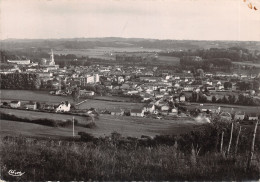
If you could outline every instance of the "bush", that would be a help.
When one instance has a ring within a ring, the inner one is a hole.
[[[57,127],[59,126],[64,127],[72,125],[72,121],[71,120],[67,120],[66,122],[58,120],[54,120],[45,118],[36,119],[22,118],[14,115],[8,114],[1,112],[0,113],[0,118],[3,119],[7,120],[23,122],[30,123],[38,124],[46,126]],[[76,120],[73,121],[76,123],[74,123],[75,125],[79,122]]]
[[[88,133],[84,132],[78,132],[78,135],[80,135],[82,141],[84,141],[88,142],[96,140],[96,138],[92,135]]]
[[[98,127],[96,125],[95,122],[91,122],[87,124],[84,126],[87,128],[93,129]]]

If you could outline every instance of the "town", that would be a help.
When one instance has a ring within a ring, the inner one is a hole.
[[[32,110],[56,112],[78,112],[93,108],[93,106],[85,107],[84,102],[88,103],[89,100],[106,101],[122,103],[116,107],[112,107],[107,104],[102,104],[102,106],[94,107],[95,110],[102,114],[109,114],[117,116],[125,116],[146,117],[156,119],[172,119],[202,115],[210,120],[212,114],[217,113],[222,117],[229,120],[244,121],[253,121],[258,119],[259,115],[260,98],[259,69],[254,66],[250,66],[231,64],[230,60],[217,58],[210,60],[211,68],[203,67],[199,66],[205,61],[199,56],[184,56],[180,57],[180,65],[169,66],[169,68],[151,65],[144,66],[136,64],[131,65],[123,64],[126,62],[142,62],[143,60],[158,59],[158,55],[170,54],[162,52],[156,53],[138,53],[138,57],[134,53],[116,54],[115,59],[122,64],[112,65],[108,65],[96,64],[85,66],[87,59],[83,61],[77,59],[75,55],[67,61],[73,64],[67,66],[56,64],[53,50],[50,50],[50,58],[40,58],[40,62],[33,62],[23,56],[23,59],[8,59],[16,56],[2,53],[1,57],[3,60],[1,66],[1,89],[7,89],[24,90],[19,92],[29,89],[48,92],[51,100],[52,95],[59,96],[63,99],[61,103],[53,103],[43,102],[35,97],[31,99],[22,98],[23,94],[19,94],[21,98],[13,99],[4,97],[5,90],[2,90],[2,98],[1,107]],[[137,103],[135,108],[129,108],[123,104],[127,102]],[[255,106],[250,109],[243,109],[244,105],[251,106]],[[251,70],[247,72],[241,72],[241,70]],[[173,54],[179,54],[183,52],[180,51]],[[241,55],[242,50],[238,51]]]

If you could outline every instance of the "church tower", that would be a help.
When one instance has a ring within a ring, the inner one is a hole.
[[[50,62],[49,65],[55,65],[54,59],[53,50],[51,50]]]

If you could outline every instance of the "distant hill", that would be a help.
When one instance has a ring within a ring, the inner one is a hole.
[[[118,47],[122,48],[133,47],[137,47],[165,50],[191,50],[200,49],[219,48],[240,47],[245,48],[251,50],[260,50],[260,42],[254,41],[210,41],[188,40],[162,40],[154,39],[132,38],[108,37],[102,38],[75,38],[53,39],[8,39],[0,41],[2,51],[3,50],[18,50],[35,48],[40,49],[86,49],[91,49],[99,47]]]

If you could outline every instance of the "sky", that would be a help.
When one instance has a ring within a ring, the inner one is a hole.
[[[250,9],[248,6],[249,0],[218,0],[0,0],[0,39],[16,38],[23,39],[69,38],[112,37],[141,38],[166,39],[189,40],[227,40],[250,41],[260,41],[260,0],[250,0],[250,2],[259,10]]]

